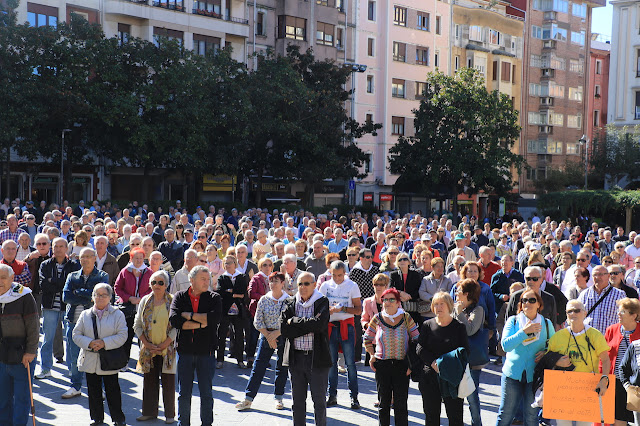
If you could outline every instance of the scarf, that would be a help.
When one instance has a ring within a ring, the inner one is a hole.
[[[4,305],[8,303],[14,302],[22,297],[32,293],[31,289],[20,284],[13,282],[11,286],[10,290],[9,290],[0,296],[0,304]]]
[[[393,320],[399,316],[404,314],[405,312],[402,308],[398,308],[397,312],[395,314],[391,315],[386,313],[384,309],[380,312],[381,315],[386,318],[390,320]]]
[[[364,269],[360,261],[358,261],[354,266],[352,269],[352,270],[359,269],[367,273],[374,267],[373,262],[368,269]]]
[[[268,280],[268,277],[264,272],[260,271],[259,270],[258,275],[260,275],[264,277],[264,278]]]
[[[277,302],[281,302],[291,296],[288,295],[288,294],[283,291],[283,292],[280,298],[276,299],[273,295],[272,291],[269,291],[265,296]]]
[[[301,304],[303,308],[308,308],[312,306],[315,301],[322,297],[324,297],[325,296],[316,289],[314,289],[314,292],[310,298],[305,302],[302,301],[301,297],[299,292],[295,294],[296,302]]]
[[[126,269],[132,270],[130,271],[136,270],[142,273],[144,273],[147,268],[147,265],[143,263],[139,268],[135,267],[132,262],[128,262],[130,263],[126,266]]]
[[[151,329],[153,324],[154,296],[152,292],[144,304],[142,310],[143,332],[148,341],[151,341]],[[139,352],[139,360],[140,370],[144,373],[148,373],[151,371],[153,355],[146,347]],[[163,356],[163,369],[167,370],[171,370],[175,361],[175,346],[172,342],[166,349],[166,355]],[[165,293],[164,299],[167,311],[170,312],[171,304],[173,297],[170,293]],[[167,326],[166,334],[168,335],[172,328],[170,321]]]
[[[236,277],[239,275],[241,275],[241,272],[237,272],[239,271],[237,269],[233,274],[233,275],[226,271],[221,275],[223,276],[227,276],[231,278],[232,282],[235,282]]]
[[[522,342],[523,346],[526,346],[538,340],[540,337],[541,332],[529,334],[527,338]],[[528,321],[530,321],[528,317],[522,312],[516,316],[520,330],[526,325]],[[535,319],[530,322],[537,323],[541,324],[543,320],[542,316],[538,313]]]

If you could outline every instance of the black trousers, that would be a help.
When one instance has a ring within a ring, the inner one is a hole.
[[[93,421],[100,422],[104,421],[104,407],[102,397],[102,388],[104,383],[105,394],[111,417],[114,422],[125,422],[125,416],[122,410],[121,393],[118,378],[118,374],[101,375],[86,373],[87,389],[89,404],[90,416]]]
[[[231,328],[230,339],[231,339],[229,349],[230,349],[231,357],[239,361],[237,362],[243,361],[244,339],[244,332],[246,328],[247,319],[240,315],[229,315],[223,314],[218,327],[218,344],[216,361],[223,362],[225,353],[227,334]]]
[[[327,422],[326,411],[326,395],[328,383],[329,368],[321,368],[313,367],[313,354],[300,351],[294,351],[294,365],[289,367],[291,382],[291,392],[293,399],[292,409],[294,426],[302,426],[306,425],[306,406],[307,392],[310,387],[312,400],[314,405],[314,415],[315,425],[320,426],[325,426]]]
[[[379,426],[388,426],[391,424],[390,415],[390,409],[392,398],[394,402],[394,408],[395,426],[401,426],[408,425],[408,408],[407,404],[409,385],[409,376],[406,375],[408,364],[405,360],[378,360],[375,364],[376,371],[375,374],[379,405],[378,410]]]
[[[357,314],[354,318],[355,338],[354,358],[354,362],[359,362],[362,360],[362,356],[363,330],[361,322],[361,316]]]
[[[126,341],[123,346],[124,346],[126,353],[129,354],[129,358],[130,356],[130,350],[131,348],[134,335],[135,335],[133,327],[135,317],[127,317],[126,320],[128,331],[128,336]]]
[[[441,403],[444,402],[445,408],[450,426],[463,426],[463,399],[455,398],[442,397],[439,386],[437,374],[432,369],[428,373],[424,373],[422,379],[419,383],[419,389],[422,396],[423,408],[425,415],[425,426],[440,426]],[[394,407],[396,402],[398,398],[394,402]]]

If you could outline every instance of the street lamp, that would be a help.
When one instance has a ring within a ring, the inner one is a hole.
[[[59,205],[62,205],[64,201],[63,186],[64,185],[63,181],[64,177],[64,154],[65,134],[72,131],[71,130],[67,128],[62,130],[61,141],[61,154],[60,177],[60,196],[61,204]]]
[[[584,165],[584,190],[588,190],[588,182],[587,178],[588,168],[588,153],[589,139],[585,137],[587,136],[584,134],[583,135],[578,141],[581,146],[584,146],[585,157],[584,160],[585,164]]]
[[[343,65],[343,67],[351,70],[351,112],[350,116],[352,120],[355,120],[355,72],[363,73],[367,70],[367,65],[345,62]],[[347,187],[349,196],[349,204],[354,204],[355,198],[355,189],[350,189],[347,183]],[[354,144],[353,135],[351,138],[351,143]]]

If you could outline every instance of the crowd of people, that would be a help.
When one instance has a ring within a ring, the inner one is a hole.
[[[165,423],[191,424],[191,398],[196,376],[200,399],[200,420],[203,425],[213,424],[213,382],[217,369],[231,368],[224,359],[234,359],[238,369],[250,370],[244,398],[235,405],[237,410],[250,410],[275,354],[274,410],[285,409],[284,392],[290,380],[293,425],[306,424],[308,389],[311,393],[315,425],[327,424],[327,407],[338,405],[339,373],[345,373],[351,410],[360,410],[357,362],[375,372],[379,425],[397,424],[408,425],[407,399],[411,380],[416,382],[422,397],[426,425],[439,426],[442,402],[450,425],[462,425],[465,398],[473,426],[482,426],[480,395],[481,371],[491,362],[502,365],[501,396],[497,426],[549,424],[541,412],[545,368],[597,374],[599,396],[615,387],[615,424],[640,423],[640,413],[627,409],[627,395],[640,391],[640,301],[640,234],[593,224],[587,232],[569,221],[534,218],[528,221],[477,222],[475,218],[423,217],[419,214],[369,216],[354,212],[340,217],[336,209],[316,216],[306,211],[231,210],[198,207],[192,215],[178,204],[158,215],[135,202],[121,210],[95,202],[74,207],[5,201],[0,207],[0,370],[0,425],[26,425],[29,417],[31,380],[49,380],[54,360],[66,363],[69,373],[68,389],[60,396],[65,399],[80,397],[82,384],[86,380],[91,425],[104,424],[104,399],[114,425],[125,425],[118,373],[129,369],[132,343],[140,345],[135,370],[144,376],[139,422],[158,418],[161,387]],[[556,425],[572,425],[572,420],[558,419]]]

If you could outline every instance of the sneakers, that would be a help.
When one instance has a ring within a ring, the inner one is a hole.
[[[284,405],[282,400],[276,400],[275,405],[276,410],[282,410],[284,409]]]
[[[176,420],[172,417],[169,417],[165,419],[165,424],[173,424],[175,421]]]
[[[42,371],[42,369],[40,372],[34,375],[34,378],[37,379],[43,379],[47,378],[52,377],[52,374],[50,370],[46,371]]]
[[[137,416],[136,421],[145,421],[150,420],[158,418],[154,416],[142,415],[138,417]]]
[[[359,410],[361,407],[357,398],[351,398],[351,409],[355,410]]]
[[[337,396],[330,396],[327,401],[326,406],[328,407],[335,406],[338,404],[337,400]]]
[[[254,359],[250,359],[252,358],[248,359],[246,363],[247,367],[247,368],[251,369],[252,368],[254,363]]]
[[[238,411],[242,411],[250,409],[253,402],[246,399],[236,404],[235,407]]]
[[[71,387],[62,395],[62,399],[68,399],[76,397],[81,395],[81,391],[74,388],[75,387]]]
[[[338,373],[343,374],[347,373],[347,369],[345,367],[338,365],[337,370],[338,368]]]
[[[246,369],[247,368],[246,364],[242,361],[238,361],[238,368],[242,369]]]

